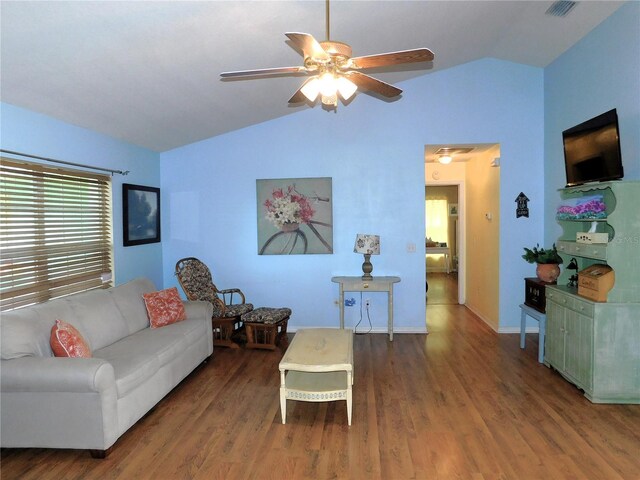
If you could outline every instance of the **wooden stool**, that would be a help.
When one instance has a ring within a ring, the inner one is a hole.
[[[244,324],[246,329],[247,341],[246,348],[274,350],[283,340],[283,344],[288,343],[286,332],[288,320],[292,311],[288,308],[279,308],[261,307],[242,315],[241,319]]]
[[[539,338],[538,361],[539,363],[543,363],[544,359],[545,334],[546,328],[546,315],[524,304],[520,304],[521,311],[520,348],[525,349],[525,339],[526,319],[527,315],[533,318],[539,322]]]

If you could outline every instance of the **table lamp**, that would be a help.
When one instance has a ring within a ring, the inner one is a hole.
[[[362,280],[373,280],[371,273],[373,270],[373,266],[370,260],[371,255],[380,255],[380,238],[378,235],[362,234],[357,234],[353,252],[363,254],[364,254],[364,262],[362,265],[363,273]]]

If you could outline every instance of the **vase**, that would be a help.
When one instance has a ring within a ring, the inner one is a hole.
[[[557,279],[560,274],[560,268],[558,264],[537,264],[536,273],[537,276],[541,281],[549,283],[555,283]]]
[[[293,232],[299,229],[299,223],[295,223],[287,222],[280,227],[281,231],[287,233]]]

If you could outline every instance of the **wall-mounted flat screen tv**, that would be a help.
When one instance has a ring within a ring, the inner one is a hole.
[[[615,108],[567,130],[563,131],[563,138],[567,186],[578,185],[590,182],[614,180],[623,178],[623,170],[619,138],[618,118]]]

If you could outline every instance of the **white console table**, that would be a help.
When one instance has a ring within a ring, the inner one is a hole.
[[[331,278],[331,281],[340,285],[339,294],[340,322],[340,328],[344,329],[344,292],[353,291],[366,292],[364,291],[381,292],[387,292],[388,296],[388,332],[390,341],[393,341],[393,284],[401,281],[400,277],[392,276],[385,276],[375,277],[371,280],[363,280],[361,276],[337,276]]]
[[[426,255],[433,255],[437,254],[440,255],[444,255],[445,261],[446,273],[449,274],[451,269],[450,248],[448,247],[426,247]]]

